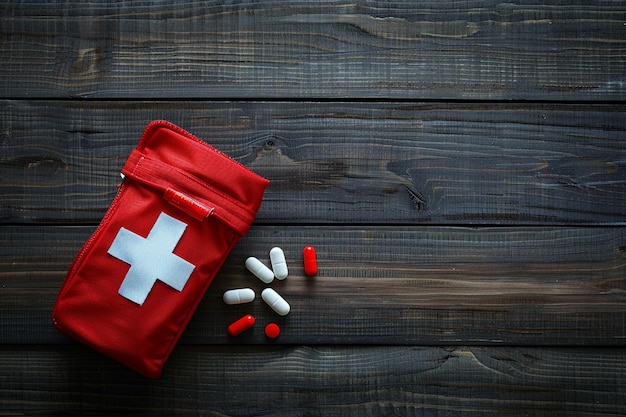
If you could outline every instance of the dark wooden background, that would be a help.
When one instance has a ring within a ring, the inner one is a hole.
[[[3,1],[0,15],[0,415],[46,415],[379,416],[548,416],[559,415],[614,416],[626,413],[626,1],[503,2],[489,1],[203,1],[107,2],[101,1]],[[235,248],[207,294],[159,380],[149,380],[58,333],[50,321],[52,305],[72,259],[99,222],[116,191],[119,170],[147,124],[155,118],[173,121],[272,181],[253,227]],[[279,321],[284,333],[272,343],[263,336],[263,325],[277,317],[260,301],[245,307],[224,305],[220,298],[225,289],[243,286],[263,288],[242,266],[247,255],[264,256],[274,244],[284,248],[292,275],[274,286],[292,303],[292,313]],[[229,338],[225,326],[245,312],[255,313],[259,325],[237,339]],[[320,272],[314,279],[304,277],[300,252],[307,243],[317,246]]]

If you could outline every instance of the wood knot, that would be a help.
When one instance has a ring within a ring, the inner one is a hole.
[[[75,76],[82,75],[87,75],[96,73],[99,65],[102,60],[101,55],[96,48],[82,48],[77,52],[76,57],[72,63],[69,70],[70,74]]]

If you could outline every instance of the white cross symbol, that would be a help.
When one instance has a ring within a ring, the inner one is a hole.
[[[140,236],[122,227],[108,250],[109,254],[131,265],[118,291],[120,295],[140,305],[144,302],[156,281],[159,280],[181,292],[194,269],[194,265],[174,254],[173,251],[188,225],[162,212],[146,238]]]

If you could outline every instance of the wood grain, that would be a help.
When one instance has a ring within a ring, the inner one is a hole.
[[[342,2],[277,1],[205,2],[201,1],[140,3],[77,1],[55,2],[11,2],[1,5],[0,96],[15,98],[187,98],[372,98],[622,100],[626,97],[624,38],[624,1],[591,1],[571,0],[565,3],[534,2],[430,1]]]
[[[626,108],[622,105],[494,103],[424,103],[158,102],[9,101],[0,102],[0,219],[5,223],[54,222],[99,222],[114,195],[121,167],[151,119],[165,118],[183,127],[272,181],[256,221],[261,224],[301,223],[454,224],[624,224],[626,201]]]
[[[366,227],[255,227],[239,242],[207,293],[182,340],[184,344],[268,343],[262,328],[270,321],[276,321],[284,328],[278,344],[364,344],[387,345],[425,344],[430,345],[454,344],[583,345],[624,345],[626,336],[625,256],[626,232],[623,228],[544,228]],[[51,309],[70,262],[94,228],[88,227],[6,227],[0,227],[0,266],[4,296],[0,311],[6,324],[0,329],[1,343],[67,343],[50,322]],[[277,316],[259,298],[250,305],[226,306],[221,299],[224,290],[251,286],[259,294],[266,286],[244,269],[244,261],[249,256],[256,256],[268,263],[268,251],[277,244],[285,250],[291,274],[285,281],[271,284],[292,306],[290,314],[283,318]],[[230,338],[224,330],[230,323],[246,313],[254,313],[259,325],[238,338]],[[319,275],[309,279],[303,273],[301,250],[306,244],[314,244],[318,253]]]
[[[121,2],[24,0],[0,5],[0,415],[152,415],[268,416],[626,416],[626,170],[626,0],[572,0],[556,2],[446,1],[183,1]],[[162,118],[177,123],[272,181],[251,232],[239,242],[211,286],[159,381],[149,380],[61,334],[51,325],[51,308],[72,259],[99,222],[116,191],[119,170],[149,121]],[[226,306],[220,298],[226,289],[251,285],[258,293],[265,287],[245,270],[244,259],[251,254],[264,260],[275,244],[284,248],[292,275],[273,286],[293,305],[289,316],[278,317],[258,299],[248,306]],[[315,278],[304,277],[299,254],[307,243],[317,247],[321,273]],[[258,326],[238,338],[227,337],[225,327],[247,311],[256,315]],[[264,337],[262,325],[276,320],[284,331],[275,342]]]
[[[626,392],[622,383],[626,367],[626,357],[622,349],[578,349],[430,347],[269,347],[257,346],[243,347],[181,346],[173,355],[160,381],[150,381],[82,346],[62,347],[6,347],[0,353],[4,376],[0,380],[0,402],[5,413],[46,415],[75,414],[86,416],[104,415],[108,413],[141,415],[289,416],[298,415],[336,416],[391,415],[413,416],[434,415],[457,416],[534,416],[555,415],[614,416],[626,413]]]

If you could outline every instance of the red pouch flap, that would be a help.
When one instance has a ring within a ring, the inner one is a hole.
[[[227,156],[180,128],[168,122],[156,121],[148,125],[136,149],[132,151],[122,171],[126,178],[99,226],[80,251],[67,274],[53,311],[53,322],[63,332],[149,377],[156,378],[215,276],[235,244],[248,230],[260,205],[264,191],[269,182]]]
[[[196,199],[206,207],[215,209],[211,214],[219,218],[242,235],[246,233],[258,209],[264,192],[266,181],[256,174],[214,148],[208,146],[199,139],[171,123],[160,121],[149,124],[136,149],[132,151],[122,171],[124,175],[135,179],[164,192],[169,188]]]

